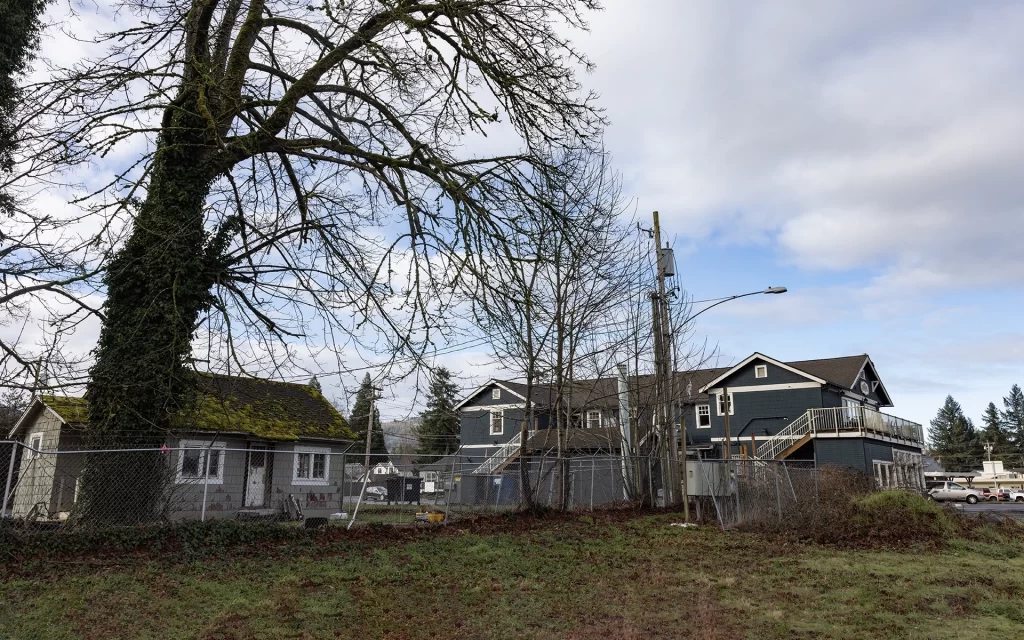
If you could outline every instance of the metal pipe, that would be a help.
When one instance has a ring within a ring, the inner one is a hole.
[[[205,522],[206,505],[207,501],[208,491],[210,450],[208,447],[205,451],[204,463],[204,481],[203,500],[201,510],[201,521]]]
[[[7,510],[7,506],[10,496],[11,486],[17,449],[20,443],[16,442],[11,442],[11,451],[8,471],[6,478],[5,489],[3,495],[3,501],[0,505],[0,519],[6,516]]]

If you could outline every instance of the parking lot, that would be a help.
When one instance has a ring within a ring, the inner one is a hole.
[[[973,505],[962,503],[953,503],[954,507],[962,510],[967,513],[991,513],[1019,520],[1024,521],[1024,502],[980,502]]]

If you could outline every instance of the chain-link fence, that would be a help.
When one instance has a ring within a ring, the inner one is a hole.
[[[532,506],[581,512],[619,506],[662,506],[666,476],[659,458],[607,454],[512,456],[500,466],[481,464],[480,456],[450,455],[399,466],[389,462],[363,467],[364,456],[325,447],[293,445],[276,449],[269,445],[234,448],[207,442],[200,446],[184,441],[174,448],[123,450],[48,450],[20,443],[0,443],[11,451],[0,474],[0,512],[13,522],[43,528],[130,525],[191,520],[223,519],[345,525],[377,523],[400,525],[447,522],[478,514],[515,512]],[[845,493],[873,490],[881,480],[862,474],[814,468],[813,463],[743,459],[723,460],[690,460],[686,464],[687,493],[694,517],[723,527],[796,518]],[[909,468],[881,476],[889,484],[903,478],[919,490],[919,470]]]
[[[188,520],[226,519],[304,523],[308,525],[384,523],[402,525],[448,521],[477,514],[511,512],[534,506],[580,511],[627,505],[658,504],[662,491],[661,466],[656,458],[601,455],[513,457],[502,466],[482,472],[479,456],[449,455],[400,467],[391,464],[363,465],[364,456],[322,448],[291,445],[282,451],[267,447],[232,448],[211,443],[192,447],[185,440],[180,447],[130,450],[49,450],[18,443],[0,443],[14,449],[6,469],[0,470],[3,515],[15,522],[42,528],[130,525]]]
[[[823,504],[834,504],[851,496],[885,488],[919,492],[923,490],[923,478],[918,467],[911,466],[880,479],[855,471],[833,467],[818,468],[808,461],[742,459],[690,460],[688,464],[689,493],[698,518],[725,527],[759,523],[803,521],[819,512]]]

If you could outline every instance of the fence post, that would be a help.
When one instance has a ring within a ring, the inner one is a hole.
[[[773,467],[773,476],[774,474],[776,492],[778,520],[781,522],[782,518],[781,497],[780,485],[777,470],[777,468]]]
[[[739,488],[740,484],[739,480],[740,474],[735,468],[731,473],[734,484],[735,492],[735,500],[736,514],[735,521],[737,525],[741,522],[741,516],[740,503]],[[732,465],[737,464],[731,461],[726,464]]]
[[[590,492],[590,511],[593,511],[594,507],[594,492],[595,470],[595,459],[591,458],[590,463],[591,468],[590,471],[591,475]]]
[[[204,481],[203,498],[201,510],[201,521],[205,523],[205,517],[207,500],[208,490],[208,481],[209,463],[211,448],[207,447],[204,458]]]
[[[6,477],[6,481],[3,496],[3,500],[0,504],[0,518],[5,517],[7,510],[7,506],[10,496],[11,485],[13,478],[13,474],[17,448],[20,444],[17,442],[12,442],[9,465]],[[12,509],[12,517],[13,515],[13,507]]]
[[[789,484],[794,501],[795,502],[798,500],[793,483],[792,482],[790,474],[788,472],[788,467],[785,461],[782,464],[784,470],[786,474],[787,480]]]
[[[654,490],[653,485],[653,470],[652,461],[650,456],[648,456],[647,459],[649,488],[649,492],[651,503],[650,503],[652,508],[657,508],[657,497]]]

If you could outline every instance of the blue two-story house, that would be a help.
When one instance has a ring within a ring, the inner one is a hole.
[[[881,408],[894,405],[869,355],[863,355],[791,362],[782,362],[756,352],[734,366],[704,374],[709,379],[700,386],[693,401],[692,418],[686,418],[688,443],[713,448],[713,455],[723,455],[727,446],[733,456],[763,459],[806,460],[818,466],[831,465],[857,469],[877,477],[881,486],[914,485],[916,480],[902,477],[908,473],[919,474],[924,443],[922,425],[881,412]],[[728,441],[726,431],[726,409],[729,415]]]
[[[799,460],[854,469],[873,475],[882,486],[915,484],[906,474],[918,475],[924,441],[921,425],[879,411],[893,403],[869,355],[863,355],[784,363],[757,352],[732,367],[676,373],[678,394],[674,401],[674,411],[689,454],[723,458],[727,446],[732,457]],[[477,474],[495,473],[514,460],[520,450],[521,434],[526,431],[528,451],[548,451],[554,448],[551,412],[554,391],[544,384],[533,387],[534,425],[526,425],[526,384],[491,379],[456,405],[461,417],[460,455]],[[631,448],[650,427],[653,382],[650,376],[624,376],[576,381],[566,399],[572,427],[561,444],[568,453],[617,453]],[[726,409],[729,413],[729,431],[726,435]]]

